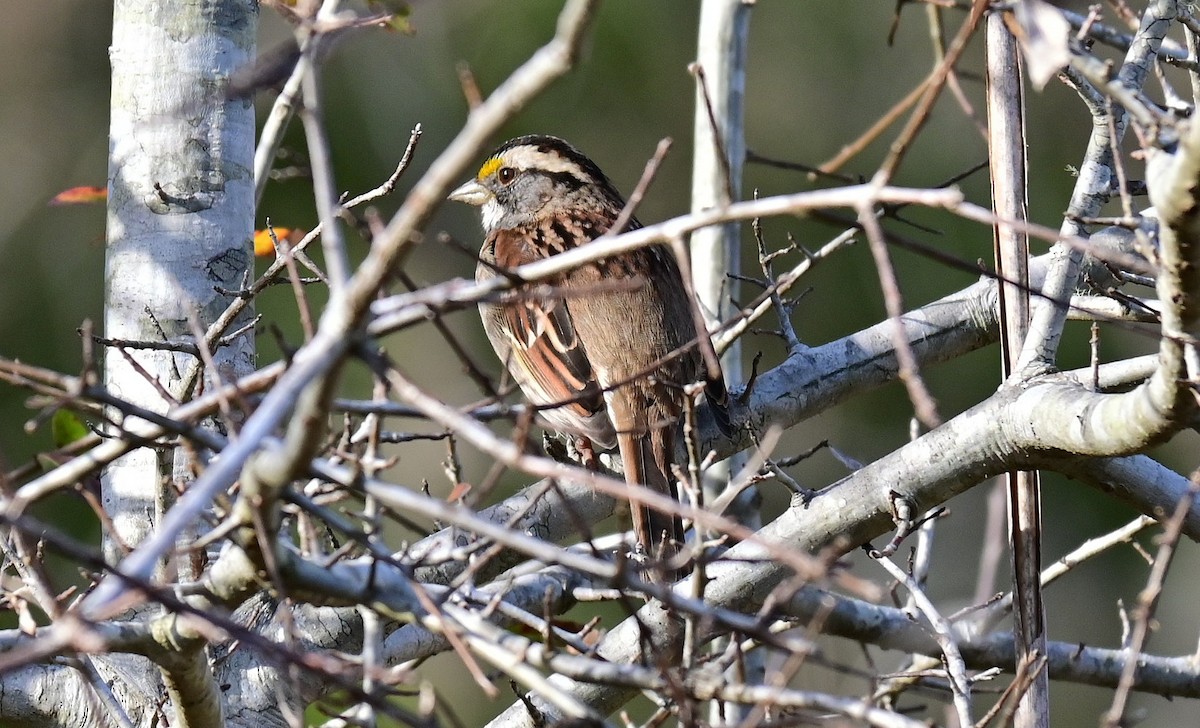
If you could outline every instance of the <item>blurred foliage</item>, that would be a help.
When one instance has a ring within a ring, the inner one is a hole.
[[[102,322],[104,216],[99,206],[50,207],[46,203],[66,188],[105,184],[110,4],[78,0],[9,4],[0,40],[0,154],[8,174],[0,176],[0,252],[7,263],[0,291],[0,353],[70,373],[81,369],[78,328],[85,319]],[[467,67],[485,95],[552,34],[559,0],[472,0],[454,3],[414,3],[407,18],[413,35],[368,29],[342,41],[324,73],[329,128],[340,187],[354,194],[378,185],[394,168],[416,123],[425,130],[412,167],[395,194],[377,205],[384,219],[396,209],[406,189],[458,130],[468,112],[458,76]],[[760,0],[753,11],[747,93],[747,145],[759,155],[814,166],[830,158],[916,86],[934,63],[923,9],[905,5],[894,45],[886,45],[894,3]],[[638,215],[648,222],[687,211],[694,83],[686,68],[693,54],[698,4],[693,0],[605,3],[579,67],[533,103],[505,129],[505,136],[542,131],[566,137],[588,153],[628,192],[660,138],[671,136],[676,144]],[[1091,122],[1072,92],[1055,84],[1029,97],[1031,213],[1036,222],[1057,228]],[[991,230],[936,212],[907,210],[887,227],[965,262],[953,270],[914,251],[892,249],[907,306],[921,305],[973,282],[975,260],[991,260]],[[807,291],[794,316],[801,339],[815,345],[852,333],[883,318],[876,273],[864,244],[819,265],[801,285]],[[1114,594],[1133,599],[1146,565],[1128,549],[1080,570],[1047,595],[1051,637],[1112,646],[1120,639]],[[866,394],[790,431],[783,453],[804,451],[823,438],[861,462],[879,457],[908,439],[910,410],[902,387],[892,386]],[[899,185],[936,186],[985,160],[986,148],[976,126],[947,92],[895,179]],[[987,485],[950,502],[952,516],[938,536],[931,591],[935,599],[965,605],[972,596]],[[1049,559],[1133,515],[1095,491],[1048,476],[1045,503]],[[463,403],[480,397],[434,330],[425,327],[395,335],[385,345],[406,370],[450,402]],[[407,271],[418,284],[472,273],[472,259],[438,242],[439,231],[473,249],[480,235],[474,210],[446,206],[433,220]],[[998,383],[998,351],[992,348],[925,372],[945,418],[985,397]],[[0,453],[10,467],[54,446],[48,427],[26,434],[25,394],[0,384]],[[277,285],[258,302],[265,321],[259,360],[268,361],[303,339],[289,287]],[[316,223],[306,180],[301,176],[269,185],[257,223],[308,230]],[[393,478],[415,486],[426,479],[444,494],[443,443],[406,444]],[[1092,725],[1108,693],[1085,688],[1062,688],[1054,705],[1055,726]],[[746,167],[744,193],[767,195],[827,185],[800,173],[752,164]],[[841,230],[812,220],[778,219],[763,224],[769,244],[784,245],[788,234],[814,249]],[[795,476],[810,487],[824,487],[846,472],[835,458],[823,452],[796,467]],[[497,371],[472,311],[447,317],[482,365]],[[959,73],[974,114],[983,114],[981,53],[977,39]],[[1108,359],[1150,349],[1154,341],[1133,331],[1105,332],[1101,352]],[[1185,707],[1138,695],[1149,725],[1184,724]],[[852,177],[871,175],[894,135],[894,129],[842,171]],[[1063,351],[1064,366],[1087,363],[1087,326],[1072,324]],[[94,520],[78,500],[54,521],[75,534],[95,533]],[[1196,636],[1167,629],[1150,644],[1153,650],[1177,653],[1192,650]],[[775,336],[749,336],[745,343],[747,358],[762,350],[766,367],[784,354]],[[1159,453],[1178,468],[1194,466],[1194,435]],[[289,131],[281,167],[305,165],[299,125]],[[1162,611],[1177,616],[1191,598],[1177,572]],[[987,173],[979,172],[959,183],[970,200],[988,205]],[[265,10],[261,48],[284,40],[289,27]],[[769,514],[785,508],[789,494],[768,483],[764,489]],[[464,724],[476,725],[488,705],[456,705]],[[478,480],[490,463],[464,452],[465,474]],[[846,679],[810,670],[801,674],[819,688]],[[365,374],[351,369],[345,390],[363,392]],[[1188,543],[1176,568],[1196,571],[1195,557]],[[351,233],[353,256],[361,258],[367,242]],[[746,272],[757,268],[747,230]],[[946,27],[953,33],[962,15],[949,12]],[[260,119],[272,100],[267,92],[259,99]]]

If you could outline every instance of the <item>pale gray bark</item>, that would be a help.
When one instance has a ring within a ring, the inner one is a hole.
[[[701,4],[695,70],[696,86],[693,134],[692,189],[691,210],[695,212],[726,206],[742,196],[742,171],[746,154],[744,107],[751,4],[741,0],[705,0]],[[741,287],[734,276],[741,272],[742,226],[732,223],[696,231],[690,238],[691,271],[696,292],[711,327],[720,323],[733,312],[732,301],[739,300]],[[738,471],[744,459],[736,455],[705,471],[700,483],[705,504],[714,502],[728,485],[731,474]],[[749,488],[726,510],[729,515],[751,528],[761,527],[760,498],[756,488]],[[725,380],[735,384],[744,382],[741,339],[734,341],[720,357]],[[760,683],[764,669],[761,655],[748,655],[742,667],[746,682]],[[724,715],[724,719],[735,723],[743,712],[740,705],[714,703],[711,712],[714,722]],[[720,650],[724,643],[718,643],[709,650]]]
[[[257,4],[248,0],[215,0],[191,3],[121,0],[114,5],[107,262],[104,336],[132,342],[194,342],[231,302],[215,289],[238,290],[252,263],[254,113],[251,99],[228,99],[223,91],[229,74],[253,59],[257,29]],[[251,373],[255,367],[253,335],[246,334],[212,352],[212,370],[192,354],[148,349],[124,352],[110,346],[104,355],[105,386],[112,395],[153,412],[165,412],[174,402]],[[222,724],[220,700],[199,644],[162,664],[166,685],[160,686],[154,664],[135,657],[97,661],[102,675],[111,676],[110,666],[123,665],[113,688],[136,725],[153,725],[164,689],[170,697],[166,708],[174,725],[213,726]],[[103,501],[115,528],[104,552],[116,562],[123,553],[113,538],[130,547],[141,543],[173,503],[175,488],[185,487],[191,468],[184,453],[146,447],[134,450],[110,465],[103,476]],[[194,571],[186,559],[162,568],[187,574]],[[131,618],[150,618],[155,609],[138,609]],[[248,308],[234,326],[249,320],[253,310]]]
[[[250,265],[253,218],[251,161],[254,141],[254,112],[250,101],[223,98],[224,77],[254,57],[256,4],[245,0],[174,5],[123,0],[115,4],[112,62],[113,70],[105,337],[140,342],[193,341],[194,323],[204,327],[229,305],[229,298],[214,291],[216,286],[236,291]],[[161,507],[162,476],[166,475],[153,450],[146,447],[122,458],[106,470],[106,504],[120,537],[131,546],[141,542]],[[147,377],[153,377],[172,397],[180,398],[198,359],[184,353],[141,350],[129,354],[147,373],[141,374],[112,346],[105,354],[105,383],[112,395],[159,413],[171,405]],[[245,335],[213,353],[218,370],[207,374],[229,383],[254,369],[254,337]]]

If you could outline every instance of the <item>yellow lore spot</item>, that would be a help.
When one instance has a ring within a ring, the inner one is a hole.
[[[496,172],[502,165],[502,160],[498,157],[491,157],[482,165],[477,175],[477,179],[481,181]]]

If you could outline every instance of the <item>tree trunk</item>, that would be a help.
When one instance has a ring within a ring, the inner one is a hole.
[[[152,0],[117,0],[114,10],[105,313],[104,334],[107,339],[154,344],[196,342],[228,305],[252,264],[254,111],[251,99],[226,99],[225,90],[228,75],[253,59],[257,29],[257,3],[247,0],[211,0],[167,4]],[[108,346],[104,358],[105,384],[110,394],[157,413],[210,388],[216,378],[228,383],[253,371],[255,362],[254,334],[247,332],[211,352],[213,369],[192,352]],[[160,450],[143,446],[110,465],[102,480],[103,502],[114,528],[105,538],[105,556],[112,564],[143,540],[195,471],[185,449]],[[137,724],[150,724],[160,693],[155,668],[142,658],[126,657],[120,661],[127,678],[113,685]],[[196,572],[195,555],[187,555],[159,569],[183,575]],[[224,430],[231,423],[214,421],[208,425]]]

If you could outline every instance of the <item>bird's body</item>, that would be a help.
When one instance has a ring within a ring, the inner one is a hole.
[[[654,245],[589,263],[550,280],[554,295],[519,295],[504,302],[480,304],[481,314],[490,343],[531,402],[543,408],[540,416],[555,430],[587,439],[604,449],[619,448],[627,481],[676,498],[674,463],[677,427],[685,400],[683,385],[702,379],[705,372],[696,342],[690,298],[673,255],[666,246]],[[456,190],[450,198],[482,206],[485,236],[476,275],[481,280],[588,243],[610,230],[624,206],[623,200],[597,166],[563,140],[535,135],[505,142],[484,164],[476,178]],[[684,538],[681,519],[635,503],[630,511],[639,548],[647,557],[672,558]],[[723,405],[724,383],[711,380],[707,397]],[[626,230],[641,226],[632,219]]]

